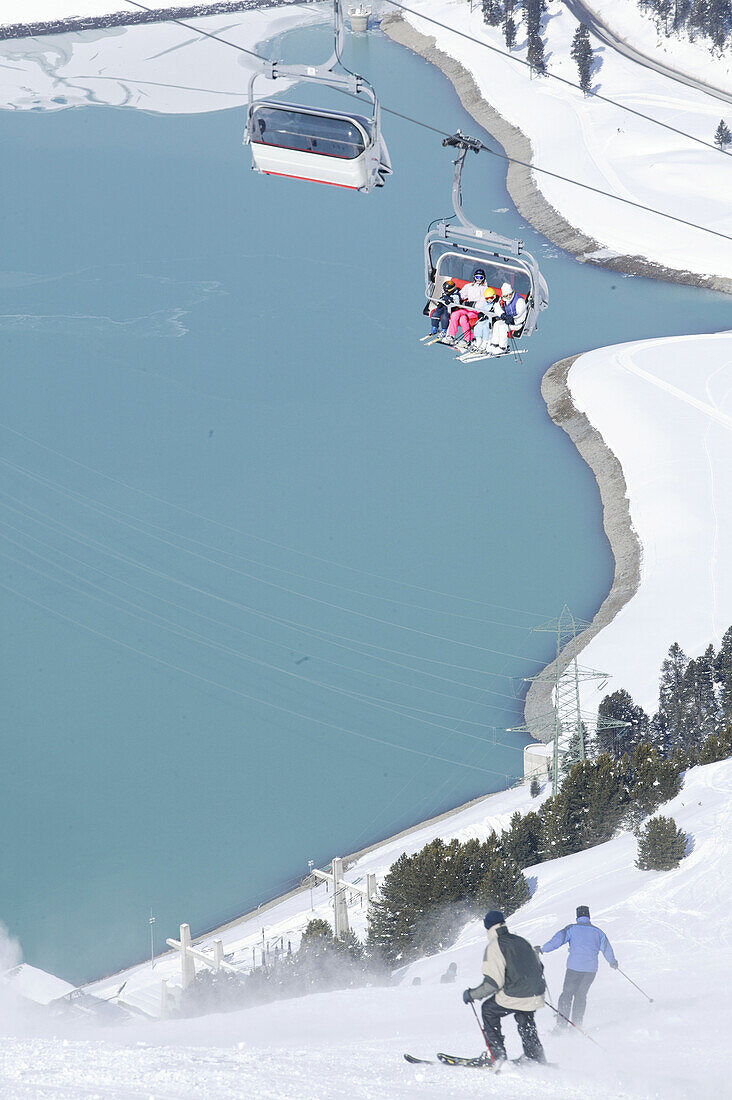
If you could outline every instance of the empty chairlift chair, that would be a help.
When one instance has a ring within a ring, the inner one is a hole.
[[[253,74],[249,87],[249,102],[244,142],[251,147],[253,169],[263,173],[329,184],[368,193],[383,183],[392,170],[387,149],[381,133],[379,103],[373,88],[364,78],[347,72],[333,72],[340,63],[344,32],[340,0],[334,0],[335,53],[324,66],[286,66],[273,62],[264,64],[262,70]],[[359,97],[368,108],[368,114],[310,107],[275,99],[254,100],[254,83],[262,75],[274,80],[283,77],[312,82]]]

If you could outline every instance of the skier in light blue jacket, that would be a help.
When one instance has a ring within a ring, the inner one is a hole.
[[[576,911],[576,923],[559,930],[548,942],[534,949],[540,954],[552,951],[566,943],[569,948],[564,984],[558,1005],[559,1012],[577,1025],[581,1025],[584,1016],[587,994],[597,973],[599,953],[602,952],[612,969],[618,969],[618,964],[611,945],[605,933],[591,923],[589,907],[581,904]],[[567,1027],[560,1015],[557,1019],[557,1028]]]

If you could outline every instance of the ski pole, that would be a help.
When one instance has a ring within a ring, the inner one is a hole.
[[[546,1000],[544,1003],[554,1011],[556,1015],[565,1021],[578,1031],[601,1050],[605,1053],[607,1053],[606,1049],[584,1030],[556,1008],[550,1001]]]
[[[484,1040],[492,1063],[495,1065],[495,1059],[492,1052],[484,1029],[480,1021],[473,1001],[469,1001]]]
[[[647,998],[649,1002],[653,1003],[654,999],[650,996],[639,986],[621,969],[617,967],[618,972],[628,980],[630,984],[634,986],[641,994]]]

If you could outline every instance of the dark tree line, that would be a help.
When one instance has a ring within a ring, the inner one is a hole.
[[[599,717],[626,723],[622,728],[598,729],[595,746],[595,752],[605,752],[618,759],[625,753],[631,754],[639,742],[649,742],[663,758],[679,757],[685,765],[701,762],[700,755],[704,745],[708,756],[711,739],[727,736],[732,728],[732,626],[725,633],[718,652],[711,644],[699,658],[689,659],[676,642],[671,646],[661,668],[658,706],[654,716],[649,716],[623,688],[605,697],[599,707]]]
[[[732,0],[638,0],[640,9],[652,13],[659,30],[667,37],[679,37],[683,32],[693,41],[700,38],[707,40],[714,51],[720,53],[732,42]]]
[[[543,75],[546,71],[546,63],[544,53],[544,44],[541,34],[541,20],[546,8],[546,0],[522,0],[520,7],[526,27],[527,39],[527,58],[532,75]],[[483,0],[482,5],[484,20],[487,25],[495,27],[502,26],[506,47],[510,52],[516,43],[518,23],[521,17],[516,0]]]

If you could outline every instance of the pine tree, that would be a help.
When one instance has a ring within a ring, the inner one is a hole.
[[[544,46],[543,41],[539,34],[533,33],[529,33],[528,43],[527,59],[530,69],[532,75],[544,75],[546,72],[546,64],[544,54]]]
[[[715,682],[715,665],[716,661],[714,648],[711,644],[701,656],[690,661],[684,675],[684,688],[685,712],[682,724],[682,745],[693,755],[703,741],[719,728],[721,713]]]
[[[504,38],[507,49],[511,52],[516,40],[516,25],[512,14],[507,12],[503,25]]]
[[[603,753],[596,761],[585,761],[573,766],[563,781],[557,795],[545,802],[542,808],[542,822],[540,852],[543,859],[551,859],[582,850],[611,839],[620,825],[627,808],[627,799],[625,775],[622,766]]]
[[[488,870],[481,883],[475,899],[476,907],[481,911],[496,909],[508,917],[529,900],[530,896],[527,882],[517,863],[509,858],[497,859]]]
[[[531,811],[524,815],[517,812],[513,814],[510,820],[509,827],[501,836],[501,846],[506,856],[514,860],[521,869],[531,866],[541,861],[540,848],[542,821],[539,813]]]
[[[482,6],[484,21],[488,26],[499,26],[503,18],[503,10],[500,0],[483,0]]]
[[[639,836],[636,866],[644,870],[670,870],[678,867],[686,852],[687,838],[686,834],[678,828],[674,819],[661,816],[657,816],[649,820]]]
[[[598,724],[596,736],[596,744],[598,752],[605,752],[618,760],[626,752],[632,754],[635,746],[648,737],[649,718],[641,706],[636,705],[627,690],[621,689],[604,697],[598,709]],[[624,726],[603,727],[602,719],[625,723]]]
[[[571,48],[571,55],[577,64],[580,87],[586,96],[591,88],[591,77],[593,61],[593,53],[590,41],[589,30],[585,24],[579,23],[574,35]]]
[[[534,775],[531,780],[530,785],[530,796],[534,798],[538,797],[541,791],[541,788],[538,777]]]
[[[728,725],[721,730],[719,735],[713,734],[706,739],[697,754],[696,763],[702,765],[719,761],[727,758],[732,755],[732,725]]]
[[[525,19],[527,30],[527,37],[531,38],[532,35],[540,36],[541,27],[541,16],[544,10],[544,6],[541,0],[524,0],[524,5]]]
[[[725,633],[715,661],[715,678],[719,691],[719,699],[721,711],[721,721],[726,722],[732,722],[732,626]]]
[[[660,751],[669,756],[676,748],[683,747],[687,702],[685,676],[688,664],[688,659],[678,643],[673,643],[661,668],[659,695],[659,706],[653,721],[656,744]]]
[[[654,813],[658,807],[678,794],[681,787],[680,762],[665,760],[656,749],[646,741],[637,746],[633,753],[630,764],[629,815],[632,823],[637,824],[649,815]]]

